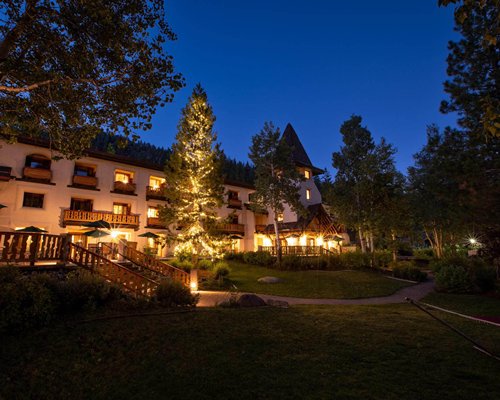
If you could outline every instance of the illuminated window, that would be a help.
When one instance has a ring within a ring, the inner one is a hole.
[[[307,170],[304,171],[304,175],[306,179],[310,179],[311,178],[311,174],[310,170],[305,169]]]
[[[115,182],[121,182],[126,184],[127,183],[132,183],[133,178],[133,174],[131,172],[123,171],[117,171],[119,170],[115,171]]]
[[[158,218],[159,216],[159,212],[158,208],[154,207],[148,207],[147,216],[149,218]]]
[[[282,222],[284,218],[283,213],[278,213],[277,217],[277,221],[279,222]]]
[[[113,212],[114,214],[125,215],[129,215],[130,213],[130,206],[129,204],[121,203],[113,203]]]
[[[311,193],[310,189],[306,189],[306,199],[309,200],[311,199]]]
[[[163,185],[165,184],[165,179],[163,178],[152,176],[151,175],[149,182],[149,186],[153,189],[158,189]]]

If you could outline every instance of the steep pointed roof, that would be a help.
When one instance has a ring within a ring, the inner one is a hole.
[[[323,170],[314,166],[313,165],[302,144],[296,132],[290,123],[288,123],[283,133],[282,137],[293,150],[292,156],[294,161],[298,166],[307,167],[311,168],[314,175],[321,174],[324,172]]]

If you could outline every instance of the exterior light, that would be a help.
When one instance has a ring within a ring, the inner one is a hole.
[[[191,281],[190,285],[191,291],[197,291],[198,289],[198,287],[197,282],[193,281]]]
[[[111,233],[111,237],[114,239],[118,237],[119,233],[116,231],[112,231]]]
[[[477,244],[477,240],[474,238],[470,238],[469,240],[470,244],[474,245]]]

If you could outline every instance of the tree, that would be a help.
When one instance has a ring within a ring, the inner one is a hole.
[[[212,255],[217,251],[218,236],[216,235],[217,209],[222,205],[224,192],[221,169],[221,152],[213,126],[215,119],[212,108],[208,103],[207,95],[199,83],[194,89],[186,106],[182,111],[175,142],[172,147],[172,154],[166,164],[165,172],[167,185],[165,193],[168,205],[160,209],[160,216],[169,225],[175,222],[181,231],[175,237],[180,244],[175,251],[191,253],[195,264],[199,255],[207,254]]]
[[[458,112],[459,116],[459,124],[468,132],[478,137],[485,135],[500,138],[500,74],[499,70],[500,58],[500,0],[439,0],[439,5],[459,4],[455,11],[455,30],[461,34],[462,38],[457,42],[449,41],[449,47],[450,53],[447,58],[448,66],[447,72],[451,79],[444,83],[445,92],[449,94],[450,99],[441,103],[441,111],[445,113]]]
[[[335,178],[330,193],[326,200],[333,208],[343,224],[356,230],[360,241],[361,251],[366,252],[367,248],[374,251],[374,237],[376,232],[386,228],[389,221],[395,219],[390,217],[390,212],[396,209],[397,194],[401,189],[404,180],[401,174],[395,169],[393,156],[396,150],[382,138],[379,144],[375,144],[370,131],[361,125],[362,120],[360,116],[353,115],[350,119],[344,122],[340,129],[344,143],[339,152],[332,153],[332,165],[336,172]]]
[[[304,178],[299,172],[293,160],[292,153],[293,149],[281,137],[279,128],[275,128],[272,122],[266,122],[261,132],[253,136],[249,156],[255,167],[255,193],[252,201],[259,207],[264,207],[271,210],[274,216],[273,222],[276,240],[276,247],[278,259],[278,263],[281,263],[281,247],[279,223],[278,219],[285,209],[287,203],[293,211],[300,215],[305,211],[300,201],[299,187]]]
[[[0,134],[12,142],[20,135],[46,138],[64,157],[72,158],[80,156],[90,145],[94,137],[101,131],[136,136],[134,132],[151,128],[151,118],[158,106],[172,101],[173,93],[184,85],[181,75],[174,72],[173,59],[165,50],[165,42],[176,39],[165,19],[164,0],[92,0],[82,1],[60,0],[8,0],[0,2],[0,113]]]

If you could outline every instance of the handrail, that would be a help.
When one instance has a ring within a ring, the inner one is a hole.
[[[174,280],[178,281],[189,287],[190,283],[190,274],[180,269],[130,247],[123,243],[123,251],[120,251],[120,247],[116,245],[111,246],[102,242],[102,244],[112,250],[112,254],[118,254],[135,264],[147,269],[168,277]]]
[[[73,243],[69,243],[68,261],[97,273],[109,281],[117,284],[126,291],[130,292],[140,297],[151,297],[158,286],[157,282],[99,255]]]

